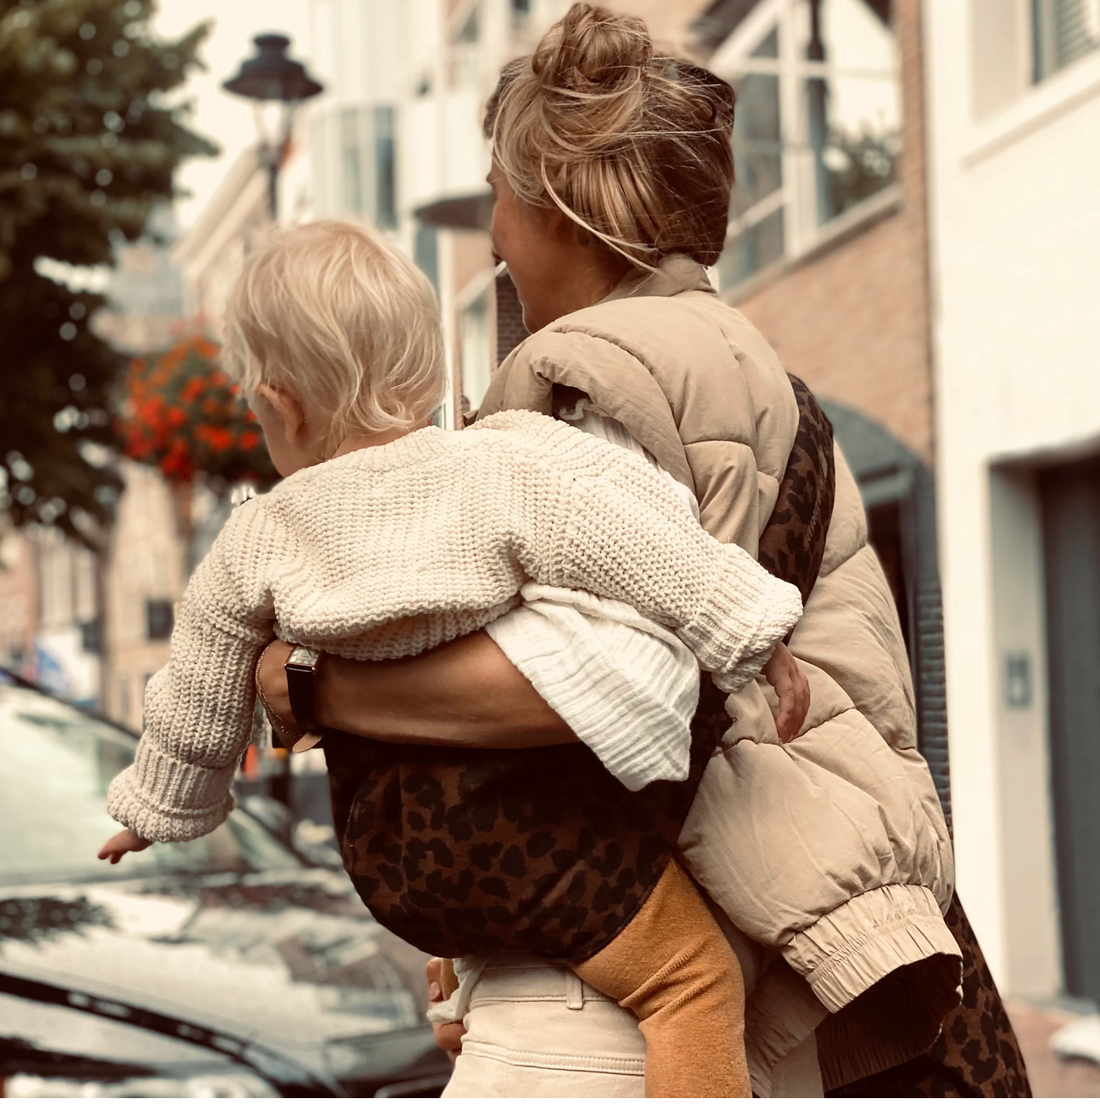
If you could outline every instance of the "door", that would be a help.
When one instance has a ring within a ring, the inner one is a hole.
[[[1046,580],[1052,786],[1065,984],[1068,993],[1100,1001],[1100,457],[1051,469],[1040,474]]]

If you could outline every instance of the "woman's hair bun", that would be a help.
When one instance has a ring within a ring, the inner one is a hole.
[[[644,21],[585,3],[575,3],[561,20],[547,31],[533,54],[506,64],[486,107],[483,130],[492,143],[494,158],[519,201],[532,207],[557,208],[577,226],[578,241],[611,251],[641,269],[653,270],[665,255],[684,254],[707,266],[716,262],[726,237],[734,169],[731,139],[734,115],[734,90],[718,77],[683,59],[655,52]]]
[[[653,56],[653,46],[645,23],[639,18],[613,13],[587,3],[575,3],[543,39],[531,60],[532,69],[545,87],[574,92],[606,92],[625,83],[635,83]]]

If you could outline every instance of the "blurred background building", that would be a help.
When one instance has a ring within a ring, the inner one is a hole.
[[[865,498],[871,535],[894,591],[912,665],[922,745],[954,823],[960,891],[998,981],[1008,992],[1049,1000],[1100,1001],[1100,723],[1100,355],[1092,304],[1100,270],[1100,0],[615,0],[606,6],[644,16],[657,40],[691,54],[737,86],[736,187],[725,250],[711,275],[723,298],[744,312],[824,402]],[[512,282],[494,268],[487,231],[489,152],[479,130],[482,107],[505,60],[531,49],[568,0],[309,0],[310,32],[291,46],[325,88],[299,110],[279,161],[274,217],[285,226],[325,217],[361,219],[385,231],[430,277],[440,296],[453,389],[438,422],[451,427],[480,402],[493,368],[525,336]],[[207,489],[171,487],[153,468],[126,462],[127,487],[108,552],[98,561],[45,531],[0,536],[0,657],[137,726],[144,680],[164,662],[172,605],[229,507]],[[121,252],[102,331],[130,353],[151,353],[185,330],[219,337],[226,295],[244,259],[273,223],[264,157],[254,148],[235,151],[222,183],[182,234],[166,222],[162,242]]]
[[[946,612],[951,762],[959,881],[997,979],[1016,993],[1100,999],[1100,512],[1100,343],[1095,322],[1100,260],[1100,5],[1093,0],[971,0],[966,4],[926,4],[931,172],[937,452]]]

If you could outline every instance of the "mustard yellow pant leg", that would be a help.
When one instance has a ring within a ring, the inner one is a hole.
[[[672,862],[635,918],[610,944],[590,959],[571,965],[580,978],[634,1013],[646,1042],[645,1077],[646,1097],[751,1097],[744,1043],[744,987],[738,960],[689,877]]]
[[[453,960],[443,957],[442,962],[440,980],[442,991],[442,997],[445,1001],[458,989],[459,983],[455,972]]]

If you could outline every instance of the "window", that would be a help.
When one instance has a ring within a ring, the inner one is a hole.
[[[97,618],[88,620],[78,623],[80,634],[82,651],[98,655],[102,650],[102,622]]]
[[[462,310],[460,318],[461,364],[462,394],[470,409],[476,409],[480,404],[490,381],[492,356],[489,326],[489,291],[487,287]]]
[[[340,117],[340,141],[343,191],[343,208],[348,214],[362,215],[365,209],[362,172],[362,151],[360,113],[355,107],[342,110]]]
[[[483,62],[482,49],[481,6],[479,1],[473,5],[454,33],[450,47],[448,60],[449,76],[449,86],[454,89],[475,86],[481,77],[481,69]]]
[[[480,37],[480,3],[475,3],[464,22],[460,26],[455,36],[455,43],[476,43]]]
[[[1100,0],[1032,0],[1033,50],[1033,78],[1036,83],[1100,47]]]
[[[438,295],[439,282],[438,277],[439,264],[438,255],[438,232],[436,227],[424,224],[418,223],[415,230],[413,248],[413,258],[415,265],[429,278]]]
[[[130,683],[128,675],[120,675],[118,678],[117,718],[124,722],[128,722],[130,717]]]
[[[146,610],[146,636],[149,641],[166,640],[170,637],[174,623],[172,601],[161,599],[147,599],[145,604]]]
[[[826,225],[892,183],[900,144],[900,109],[896,71],[895,42],[889,19],[889,5],[881,0],[764,0],[744,18],[711,60],[715,69],[734,83],[738,98],[734,136],[736,178],[727,245],[718,267],[722,287],[730,287],[779,259],[799,255],[819,242]]]
[[[393,107],[377,105],[373,110],[374,132],[375,188],[375,223],[379,228],[394,229],[398,225],[396,191],[395,113]]]

